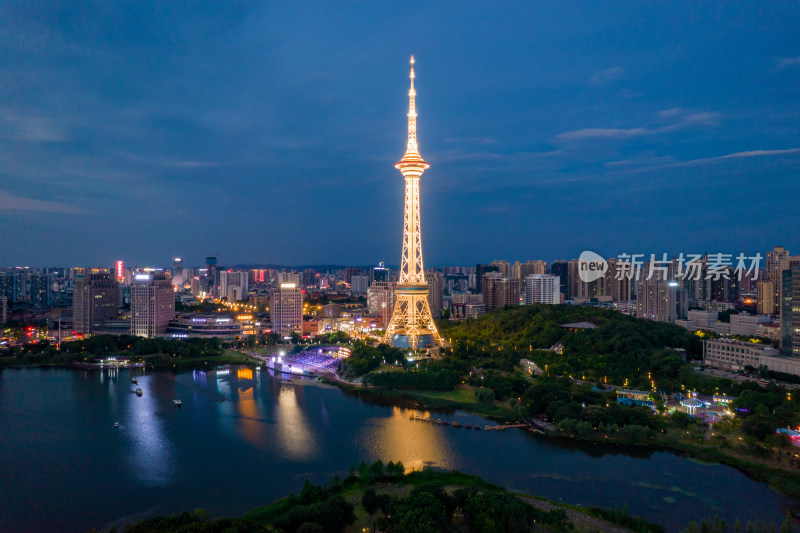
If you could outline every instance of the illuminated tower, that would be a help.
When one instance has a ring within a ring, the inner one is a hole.
[[[428,301],[428,287],[423,266],[421,237],[419,181],[423,171],[431,166],[420,156],[417,143],[414,77],[414,60],[411,56],[407,149],[403,157],[395,166],[403,175],[405,179],[404,229],[401,264],[399,280],[395,289],[396,301],[392,317],[386,331],[385,341],[395,347],[401,348],[422,349],[442,344],[442,340],[435,326]]]

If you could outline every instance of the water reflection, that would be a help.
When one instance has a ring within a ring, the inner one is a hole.
[[[266,434],[265,430],[266,426],[260,409],[260,405],[256,402],[254,391],[254,381],[246,384],[240,384],[238,399],[236,405],[239,415],[239,432],[243,438],[253,446],[260,449],[265,449],[267,442]]]
[[[125,396],[126,413],[123,428],[131,443],[130,463],[135,477],[151,485],[169,485],[173,480],[172,453],[172,444],[163,428],[163,421],[159,416],[157,398],[175,396],[172,392],[164,392],[172,382],[159,376],[138,377],[138,387],[143,389],[143,395],[139,398],[132,389]]]
[[[450,429],[409,420],[410,411],[393,405],[390,416],[368,419],[369,430],[362,435],[362,445],[369,449],[375,456],[382,457],[396,461],[400,459],[407,470],[417,470],[434,465],[447,468],[458,462],[455,450],[448,446],[448,440],[443,432]],[[430,416],[429,412],[422,416]]]
[[[281,385],[277,400],[276,419],[276,428],[280,450],[286,457],[293,459],[302,459],[306,460],[314,458],[319,452],[318,443],[310,427],[303,409],[300,404],[299,396],[303,395],[303,386]]]

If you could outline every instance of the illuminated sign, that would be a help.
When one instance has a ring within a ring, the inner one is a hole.
[[[280,286],[280,288],[296,288],[296,284],[294,283],[281,283]]]
[[[142,281],[151,279],[149,274],[139,274],[135,275],[135,280]]]
[[[115,264],[116,276],[118,281],[122,281],[124,276],[123,277],[123,273],[124,267],[122,259],[115,262]]]

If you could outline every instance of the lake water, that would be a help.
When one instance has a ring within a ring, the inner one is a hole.
[[[323,483],[335,474],[346,475],[349,466],[378,459],[400,461],[409,469],[429,465],[476,474],[495,484],[568,503],[614,507],[628,506],[633,514],[663,524],[670,531],[679,531],[689,522],[718,514],[728,519],[779,521],[799,503],[727,466],[703,464],[668,452],[586,444],[550,439],[521,430],[490,432],[440,426],[409,420],[410,414],[426,414],[298,378],[287,380],[245,366],[176,374],[125,369],[116,373],[67,369],[7,369],[0,371],[0,531],[85,531],[152,515],[205,508],[215,516],[237,515],[298,490],[306,478]],[[438,412],[434,417],[484,426],[492,423],[471,414]],[[181,399],[183,408],[173,407],[172,399]],[[136,386],[144,389],[142,398],[134,393]],[[138,385],[131,384],[131,376],[138,376]]]

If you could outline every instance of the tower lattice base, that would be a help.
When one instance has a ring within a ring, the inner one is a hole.
[[[427,298],[428,286],[397,286],[396,291],[397,298],[391,320],[387,328],[384,341],[394,347],[401,348],[408,348],[413,350],[430,348],[443,345],[443,343],[434,323]]]

